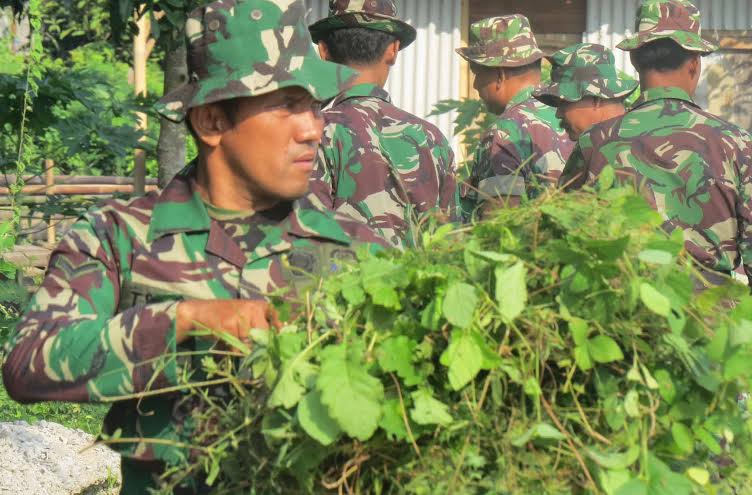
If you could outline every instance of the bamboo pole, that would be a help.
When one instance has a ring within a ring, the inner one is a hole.
[[[138,34],[134,37],[133,46],[133,55],[134,91],[136,96],[147,96],[146,76],[149,38],[151,29],[149,17],[146,12],[145,8],[135,12]],[[138,148],[134,150],[134,193],[142,196],[145,192],[146,164],[146,152],[142,149]],[[137,115],[137,129],[146,132],[148,122],[146,113],[140,112]],[[145,135],[141,140],[145,141]]]
[[[45,175],[46,195],[51,195],[55,193],[55,188],[54,184],[55,180],[54,167],[55,166],[54,161],[50,159],[45,159]],[[56,231],[54,219],[51,214],[47,224],[47,244],[52,247],[56,242]]]
[[[86,184],[71,184],[69,185],[55,185],[53,188],[55,195],[110,195],[116,193],[135,193],[134,187],[130,185],[108,185]],[[33,185],[31,186],[24,186],[21,192],[25,195],[47,195],[50,188],[46,185]],[[144,187],[147,192],[159,190],[155,184]],[[0,195],[8,195],[10,192],[9,188],[4,187],[0,187]]]

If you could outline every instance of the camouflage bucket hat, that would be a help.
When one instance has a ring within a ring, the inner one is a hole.
[[[458,48],[456,51],[460,56],[469,61],[480,65],[492,67],[520,67],[534,62],[543,58],[543,52],[539,49],[528,19],[522,15],[517,14],[485,19],[472,24],[470,30],[471,43],[469,47]]]
[[[416,39],[416,30],[407,23],[396,17],[397,13],[395,4],[393,0],[329,0],[329,16],[313,24],[309,28],[314,43],[318,43],[328,32],[342,28],[359,27],[371,29],[394,35],[400,42],[400,49],[407,47]]]
[[[356,73],[349,68],[321,60],[312,45],[305,21],[306,8],[302,0],[220,0],[191,11],[186,24],[189,82],[163,97],[155,106],[158,112],[172,121],[182,121],[190,108],[218,101],[242,97],[263,95],[287,87],[300,87],[306,89],[315,98],[322,101],[332,98],[345,89]]]
[[[671,39],[687,50],[706,54],[716,51],[718,47],[702,38],[701,33],[700,13],[697,7],[688,0],[647,0],[640,5],[637,12],[636,27],[637,34],[622,41],[617,47],[626,51],[635,50],[648,43],[660,39]]]
[[[603,45],[587,43],[580,43],[561,50],[546,58],[552,64],[551,77],[551,82],[547,85],[541,87],[534,92],[534,96],[544,104],[555,107],[565,101],[570,102],[576,102],[587,96],[608,99],[622,98],[626,97],[637,89],[638,81],[620,78],[615,63],[614,53]]]

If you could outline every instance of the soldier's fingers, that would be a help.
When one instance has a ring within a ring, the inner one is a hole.
[[[282,324],[280,320],[279,321],[279,316],[276,310],[273,306],[269,305],[267,308],[266,318],[276,330],[280,330],[282,328]]]

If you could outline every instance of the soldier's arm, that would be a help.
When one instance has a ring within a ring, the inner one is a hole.
[[[531,157],[524,151],[525,143],[528,139],[522,129],[516,123],[509,121],[501,121],[497,126],[481,143],[484,163],[476,164],[482,172],[478,177],[478,194],[480,200],[494,200],[495,206],[513,206],[519,203],[519,198],[527,195],[528,180],[530,175]]]
[[[579,138],[572,153],[568,159],[564,168],[559,178],[558,186],[566,190],[574,190],[582,187],[589,181],[589,161],[592,154],[592,145],[589,134],[587,132]]]
[[[460,206],[460,190],[457,181],[456,172],[455,155],[445,137],[440,151],[441,155],[439,160],[440,166],[438,171],[440,183],[439,200],[439,205],[440,210],[448,215],[449,221],[456,222],[460,221],[461,217]]]
[[[44,400],[94,401],[176,384],[177,370],[175,359],[175,321],[177,302],[173,301],[136,306],[118,313],[117,306],[120,294],[120,276],[116,249],[86,216],[77,222],[52,255],[46,276],[10,339],[12,347],[3,369],[5,387],[14,399],[24,402]]]

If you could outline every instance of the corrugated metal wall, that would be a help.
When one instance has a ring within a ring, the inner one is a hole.
[[[635,14],[641,0],[588,0],[587,13],[587,32],[584,37],[585,42],[599,43],[614,49],[618,67],[628,73],[635,74],[630,62],[628,53],[614,48],[628,34],[633,34]],[[702,18],[702,26],[704,30],[744,30],[752,28],[752,0],[695,0],[694,3],[700,7]]]
[[[453,115],[449,114],[438,117],[427,117],[436,102],[449,98],[456,99],[460,97],[460,57],[454,52],[455,48],[461,46],[461,0],[396,0],[398,15],[416,28],[418,33],[416,41],[410,46],[402,51],[397,63],[391,73],[386,87],[396,105],[437,125],[451,141]],[[310,23],[327,15],[328,7],[328,0],[307,0],[310,10]]]

